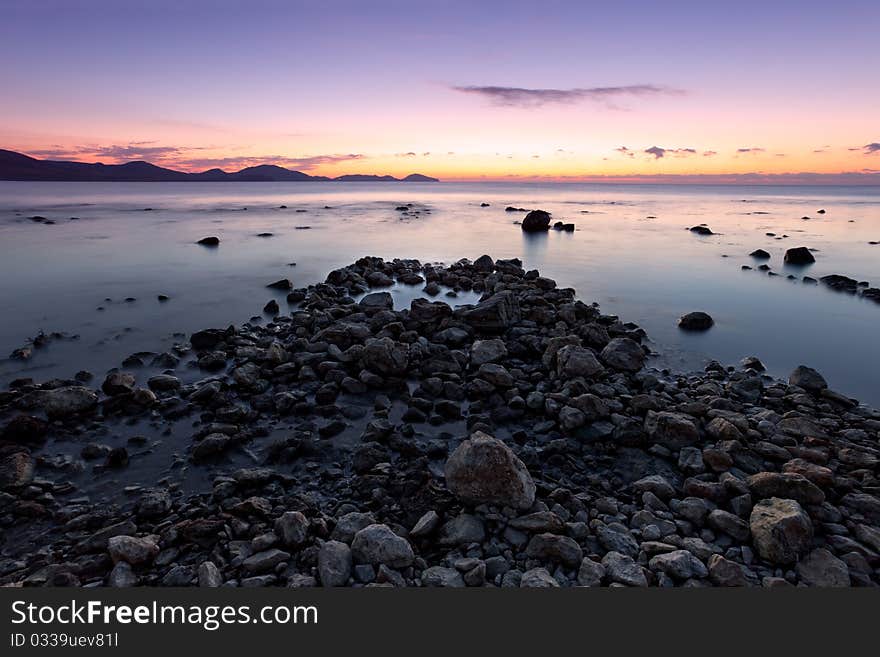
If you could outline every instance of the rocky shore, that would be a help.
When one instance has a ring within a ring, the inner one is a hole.
[[[330,273],[323,284],[289,291],[289,312],[267,303],[271,322],[200,331],[157,360],[163,371],[147,377],[131,367],[109,373],[98,390],[83,380],[18,381],[0,395],[0,583],[7,586],[489,586],[520,587],[615,586],[875,586],[880,584],[880,413],[829,389],[819,372],[798,367],[787,382],[770,379],[757,357],[731,368],[712,362],[702,372],[683,374],[652,369],[644,330],[587,304],[519,262],[483,257],[446,266],[368,257]],[[82,494],[46,457],[47,445],[82,444],[81,458],[100,462],[95,471],[116,471],[122,481],[134,455],[128,446],[96,443],[110,423],[148,421],[160,431],[187,421],[191,434],[175,448],[181,455],[180,472],[202,472],[207,490],[190,490],[171,475],[150,488],[132,487],[122,502]],[[424,285],[428,293],[472,291],[482,295],[479,304],[456,307],[419,297],[406,309],[395,311],[388,285]],[[255,456],[253,468],[231,463],[241,451]],[[265,449],[250,449],[258,439],[268,440]],[[201,372],[191,383],[183,373]]]

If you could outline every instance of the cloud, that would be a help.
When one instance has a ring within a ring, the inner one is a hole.
[[[740,154],[753,154],[765,152],[765,148],[753,147],[748,147],[744,148],[738,148],[736,152]]]
[[[618,147],[615,151],[620,153],[631,158],[635,157],[634,156],[634,152],[628,148],[624,146]]]
[[[711,157],[717,155],[717,151],[711,150],[706,150],[701,154],[705,157]]]
[[[32,156],[49,159],[62,159],[79,160],[84,158],[88,159],[109,160],[113,162],[126,162],[138,160],[163,161],[177,158],[184,152],[180,147],[172,146],[148,146],[154,141],[142,141],[140,142],[132,142],[127,145],[108,145],[104,146],[92,145],[87,145],[68,147],[55,146],[49,149],[35,151],[31,151]]]
[[[200,158],[188,160],[179,164],[190,171],[197,171],[215,168],[234,171],[253,166],[269,164],[302,171],[308,171],[322,165],[330,165],[366,158],[361,154],[324,154],[301,157],[292,157],[277,155],[253,156],[238,156],[219,158]]]
[[[865,154],[872,154],[880,152],[880,142],[873,142],[865,145],[862,149]]]
[[[655,145],[642,151],[646,154],[651,155],[656,159],[660,159],[670,155],[678,157],[686,157],[698,153],[694,148],[676,148],[672,149],[668,148],[664,148],[656,146]]]
[[[416,157],[416,153],[412,151],[409,152],[395,153],[395,157]]]
[[[609,104],[615,99],[623,97],[642,97],[672,95],[682,95],[683,91],[660,85],[639,84],[635,85],[562,89],[551,89],[496,86],[452,86],[451,89],[462,93],[480,96],[487,99],[494,105],[509,107],[525,107],[529,108],[552,104],[572,103],[582,101],[591,101]]]

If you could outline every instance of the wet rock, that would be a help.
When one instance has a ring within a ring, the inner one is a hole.
[[[135,376],[129,373],[116,371],[109,373],[102,384],[102,391],[109,396],[125,394],[131,393],[135,387],[136,383]]]
[[[288,279],[281,279],[266,285],[267,289],[268,288],[286,291],[290,291],[293,287],[292,282]]]
[[[6,424],[1,435],[3,440],[13,443],[24,444],[34,444],[41,443],[45,438],[48,431],[48,424],[43,420],[34,416],[24,415],[18,415]]]
[[[446,462],[445,473],[447,486],[456,497],[469,504],[494,504],[510,506],[519,509],[526,509],[532,506],[535,496],[535,485],[525,465],[504,443],[482,432],[475,432],[471,437],[460,444]]]
[[[810,264],[815,262],[815,258],[810,250],[806,247],[795,247],[787,250],[784,257],[785,264],[802,265]]]
[[[827,388],[827,383],[820,373],[813,369],[803,365],[799,365],[789,376],[789,384],[800,387],[811,392],[817,392]]]
[[[220,240],[217,236],[210,236],[198,240],[197,244],[204,246],[210,247],[214,247],[219,246]]]
[[[542,210],[532,210],[524,218],[521,225],[521,229],[525,232],[541,232],[549,230],[549,227],[551,219],[550,213]]]
[[[63,418],[92,411],[97,407],[98,397],[92,390],[79,386],[68,386],[40,392],[38,402],[50,418]]]
[[[757,249],[749,254],[752,258],[763,260],[770,259],[771,255],[766,251],[762,249]]]
[[[707,236],[716,234],[707,226],[702,224],[689,228],[690,232],[703,236]]]
[[[706,331],[714,325],[714,320],[709,314],[699,311],[688,313],[680,317],[678,321],[679,328],[686,331]]]

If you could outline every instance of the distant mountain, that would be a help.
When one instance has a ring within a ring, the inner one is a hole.
[[[113,165],[64,161],[40,160],[17,152],[0,149],[0,180],[15,181],[84,181],[107,182],[222,182],[229,181],[252,182],[304,181],[313,182],[333,181],[352,182],[439,182],[438,179],[418,174],[412,174],[401,179],[388,175],[383,176],[358,174],[335,177],[316,176],[274,165],[261,165],[246,168],[236,172],[227,172],[217,168],[198,173],[187,173],[161,167],[142,161]]]

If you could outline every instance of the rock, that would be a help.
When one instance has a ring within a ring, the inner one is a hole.
[[[520,321],[521,315],[520,307],[515,295],[508,291],[502,291],[481,302],[471,309],[463,311],[462,318],[465,322],[477,330],[489,333],[495,333],[502,332]]]
[[[409,359],[406,345],[400,344],[388,337],[367,339],[362,354],[363,365],[368,369],[385,376],[401,376],[407,373]]]
[[[825,495],[821,489],[804,477],[795,473],[760,472],[748,478],[748,487],[755,499],[776,498],[792,499],[804,505],[818,505],[825,501]]]
[[[136,380],[133,374],[116,371],[107,375],[102,385],[102,391],[109,396],[131,393],[135,387]]]
[[[556,351],[556,368],[558,376],[568,379],[579,377],[585,377],[592,378],[603,372],[604,368],[599,362],[593,352],[586,348],[576,345],[567,345]]]
[[[180,389],[181,385],[180,379],[171,375],[160,374],[151,377],[148,379],[147,384],[150,389],[159,392],[171,392]]]
[[[33,478],[34,470],[34,464],[33,459],[29,453],[25,451],[17,451],[6,455],[0,456],[0,488],[16,488],[24,486],[30,483]]]
[[[370,525],[376,523],[375,517],[370,513],[363,513],[352,511],[338,518],[336,525],[331,535],[331,539],[350,544],[357,532]]]
[[[211,247],[215,247],[219,245],[220,241],[219,237],[213,236],[209,236],[211,237],[206,237],[198,240],[197,244],[204,246]]]
[[[836,557],[828,550],[824,548],[816,548],[799,561],[796,567],[796,571],[800,580],[809,586],[818,587],[850,587],[850,574],[846,563]]]
[[[409,534],[413,538],[423,537],[430,534],[439,526],[440,518],[436,511],[430,510],[421,516],[412,529]]]
[[[523,573],[520,583],[520,588],[558,588],[560,585],[545,568],[534,568]]]
[[[585,557],[582,561],[578,571],[577,579],[578,585],[585,587],[596,587],[600,586],[602,581],[605,576],[605,569],[603,565],[587,557]]]
[[[393,568],[405,567],[412,564],[414,557],[413,550],[407,540],[394,533],[386,524],[372,524],[357,532],[353,540],[351,548],[352,556],[356,563],[377,565],[383,564]]]
[[[648,491],[652,493],[662,500],[667,500],[671,498],[675,495],[675,489],[662,475],[650,475],[632,483],[633,489],[639,493],[643,493]]]
[[[223,582],[223,578],[221,572],[213,562],[209,561],[205,561],[200,564],[198,570],[198,586],[208,588],[216,588],[222,586]]]
[[[224,434],[218,433],[214,433],[206,436],[196,443],[191,452],[191,457],[194,462],[198,462],[213,458],[228,449],[232,441],[230,437]]]
[[[462,513],[448,521],[442,527],[440,532],[439,543],[446,546],[453,546],[464,545],[472,543],[481,543],[485,538],[485,528],[481,519],[476,516],[466,513]]]
[[[750,531],[749,524],[736,515],[727,511],[720,509],[715,509],[708,514],[708,525],[715,530],[726,534],[739,542],[744,542],[748,540],[750,535]]]
[[[322,544],[318,553],[318,573],[321,584],[325,587],[340,587],[346,584],[352,572],[352,555],[351,550],[345,543],[330,540]]]
[[[766,251],[762,249],[757,249],[749,254],[752,258],[765,260],[771,258],[771,255]]]
[[[513,387],[515,380],[505,367],[496,363],[485,363],[478,368],[477,376],[493,385],[493,386],[506,388]]]
[[[286,291],[293,289],[293,283],[288,279],[281,279],[266,285],[267,289],[268,288]]]
[[[268,301],[263,308],[263,312],[269,315],[273,316],[277,316],[280,312],[280,307],[276,300],[272,299],[273,300]]]
[[[283,545],[291,547],[298,547],[305,543],[308,537],[309,525],[308,519],[299,511],[289,511],[282,514],[275,522],[275,532],[281,539]]]
[[[762,558],[773,564],[787,564],[795,562],[809,547],[813,536],[813,527],[809,517],[795,500],[771,498],[759,501],[752,510],[749,523],[755,547]]]
[[[439,566],[432,566],[423,571],[421,579],[424,586],[429,587],[454,587],[456,588],[465,587],[465,582],[458,570],[451,568]]]
[[[474,267],[477,271],[485,273],[490,273],[494,270],[495,266],[494,260],[488,255],[484,254],[474,261]],[[488,206],[486,203],[483,207]]]
[[[795,247],[787,250],[784,257],[785,264],[801,265],[810,264],[815,262],[815,258],[811,252],[807,247]]]
[[[374,292],[366,295],[360,300],[358,305],[366,311],[393,310],[393,296],[388,292]]]
[[[712,554],[708,559],[707,565],[709,578],[715,586],[726,587],[736,587],[757,586],[757,577],[743,565],[727,559],[719,554]]]
[[[642,569],[631,557],[614,551],[610,551],[603,557],[602,562],[607,578],[611,581],[633,587],[647,587],[648,583],[645,574]]]
[[[583,559],[582,548],[571,538],[550,533],[542,533],[532,537],[526,549],[526,555],[532,558],[559,562],[570,567],[578,566]]]
[[[447,487],[456,497],[469,504],[494,504],[527,510],[534,503],[535,485],[525,465],[504,443],[484,433],[478,431],[459,445],[447,461],[445,471]]]
[[[650,441],[663,446],[671,450],[678,450],[685,446],[692,445],[699,441],[699,431],[689,416],[682,414],[665,411],[659,412],[649,411],[646,416],[644,427]]]
[[[790,385],[799,387],[811,392],[818,392],[828,388],[828,384],[822,375],[817,371],[804,365],[800,365],[789,375],[789,383]]]
[[[549,227],[551,219],[550,213],[542,210],[531,210],[525,217],[522,222],[521,227],[524,232],[541,232],[549,230]]]
[[[97,395],[90,389],[80,386],[69,386],[41,392],[38,397],[39,403],[50,418],[63,418],[68,416],[90,412],[96,408],[98,401]]]
[[[139,580],[137,576],[133,571],[131,565],[123,561],[119,561],[114,566],[108,577],[107,586],[115,588],[126,588],[136,586]]]
[[[108,538],[107,549],[114,562],[123,561],[132,565],[138,565],[151,562],[159,553],[159,547],[153,539],[148,537],[142,538],[131,536],[122,535]]]
[[[242,567],[245,572],[251,574],[259,574],[274,570],[280,564],[289,560],[291,555],[289,553],[276,548],[272,548],[264,551],[258,552],[246,558],[242,563]]]
[[[606,364],[615,370],[629,372],[635,372],[641,369],[644,364],[646,356],[644,351],[640,345],[630,338],[613,338],[605,347],[601,353],[601,358]]]
[[[680,317],[678,323],[679,328],[686,331],[704,331],[710,329],[714,324],[714,320],[709,314],[699,311],[688,313]]]
[[[703,236],[707,236],[716,234],[707,226],[703,225],[698,225],[690,228],[690,232]]]
[[[677,578],[683,580],[694,578],[703,578],[708,576],[708,571],[705,565],[696,557],[687,550],[673,550],[675,551],[657,555],[650,559],[649,566],[652,570],[660,571]]]
[[[497,339],[490,339],[488,340],[480,340],[474,341],[471,347],[470,354],[471,365],[478,367],[488,363],[496,362],[507,357],[507,349],[503,340]]]
[[[48,431],[48,423],[41,419],[33,416],[25,415],[18,415],[7,423],[2,432],[2,439],[11,443],[26,444],[32,444],[41,443],[45,438]]]

